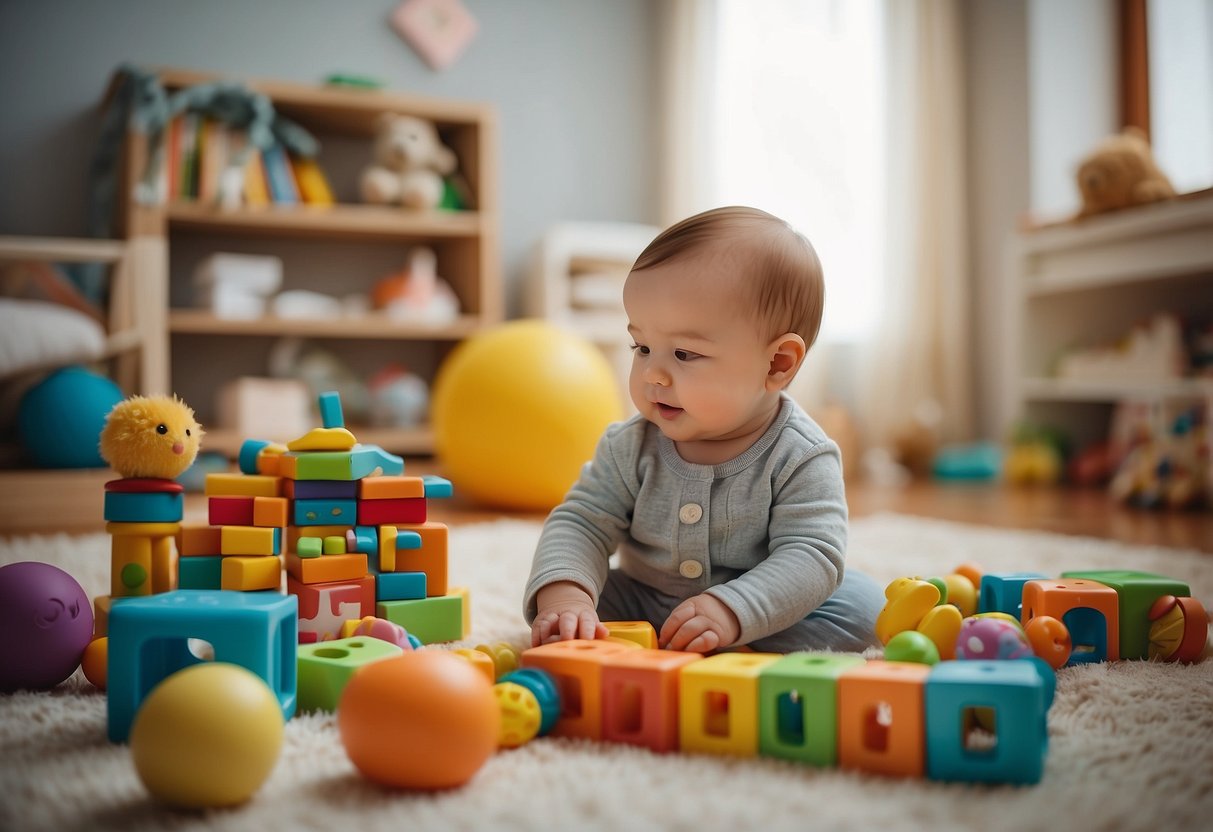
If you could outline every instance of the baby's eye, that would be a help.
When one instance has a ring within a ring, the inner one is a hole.
[[[673,354],[678,361],[691,361],[702,357],[701,355],[684,349],[676,349]]]
[[[630,345],[630,349],[642,355],[650,355],[650,348],[648,347],[634,343]]]
[[[156,429],[157,433],[162,435],[167,434],[168,430],[167,426],[161,422]]]

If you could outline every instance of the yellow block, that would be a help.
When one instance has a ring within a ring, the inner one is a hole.
[[[136,536],[152,538],[170,536],[175,536],[180,529],[181,524],[173,522],[106,522],[106,532],[113,536]]]
[[[602,622],[607,628],[610,637],[633,642],[646,649],[657,649],[657,634],[652,624],[647,621],[606,621]]]
[[[122,535],[111,537],[111,597],[117,598],[152,595],[152,538],[145,535]]]
[[[276,590],[280,588],[282,568],[280,558],[273,556],[236,556],[223,558],[221,565],[221,589],[241,591]]]
[[[171,591],[176,589],[178,584],[177,563],[173,538],[166,536],[152,539],[151,549],[152,565],[152,592],[157,594]]]
[[[783,657],[778,655],[757,653],[720,653],[682,667],[680,679],[680,746],[682,750],[751,757],[756,756],[758,747],[758,682],[761,669]]]
[[[378,533],[379,557],[379,572],[394,572],[396,567],[396,540],[398,532],[397,527],[389,525],[379,526]]]
[[[462,631],[461,638],[467,638],[471,630],[471,613],[470,590],[466,587],[450,587],[447,594],[449,596],[461,596],[462,616]]]
[[[347,451],[352,449],[357,443],[356,437],[347,429],[342,426],[332,428],[314,428],[303,436],[291,441],[286,445],[289,451]]]
[[[237,473],[211,473],[206,475],[205,496],[253,496],[276,497],[281,496],[281,476],[249,475]]]
[[[456,648],[450,652],[467,660],[478,670],[482,672],[491,684],[496,684],[496,668],[492,657],[484,652],[470,648]]]
[[[112,604],[112,598],[108,595],[100,595],[94,597],[94,625],[93,634],[94,638],[107,636],[108,632],[108,620]]]
[[[275,546],[275,533],[278,529],[244,526],[223,526],[221,533],[220,554],[225,556],[234,555],[272,555],[277,554]]]

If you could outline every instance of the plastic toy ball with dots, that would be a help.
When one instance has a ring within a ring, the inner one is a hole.
[[[1026,658],[1034,655],[1032,648],[1022,629],[1012,623],[995,618],[980,618],[975,617],[964,620],[956,644],[955,655],[957,659],[1001,660]]]
[[[542,713],[537,697],[530,689],[514,682],[498,682],[494,687],[494,692],[501,710],[501,728],[499,738],[499,745],[504,748],[513,748],[523,745],[538,735],[542,721]]]

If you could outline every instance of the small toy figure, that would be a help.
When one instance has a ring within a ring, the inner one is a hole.
[[[1171,182],[1158,166],[1145,135],[1139,129],[1130,127],[1118,134],[1105,138],[1080,164],[1076,178],[1082,201],[1079,218],[1138,205],[1174,198],[1176,194]]]
[[[188,468],[197,456],[203,431],[194,416],[194,411],[177,397],[161,396],[133,396],[117,404],[109,413],[100,435],[100,450],[102,458],[124,478],[149,478],[174,479]]]
[[[442,202],[444,191],[443,177],[454,172],[458,164],[456,154],[444,144],[433,122],[415,117],[386,112],[380,119],[374,149],[374,162],[363,171],[360,182],[362,197],[367,203],[390,205],[398,204],[410,209],[433,209]]]

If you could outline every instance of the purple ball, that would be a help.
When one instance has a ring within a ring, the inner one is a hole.
[[[91,605],[83,589],[71,575],[55,566],[38,562],[21,562],[0,567],[0,692],[6,693],[20,689],[43,690],[51,688],[68,678],[79,665],[85,648],[91,640],[93,621]]]

